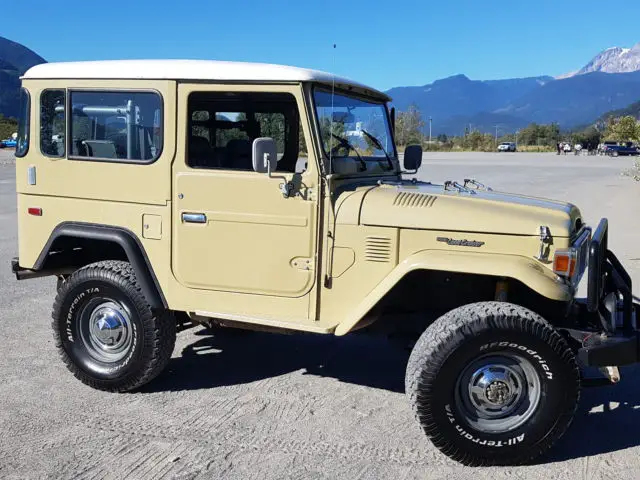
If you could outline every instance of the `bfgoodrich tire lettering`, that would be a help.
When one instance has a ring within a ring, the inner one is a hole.
[[[120,261],[104,261],[89,265],[77,271],[60,286],[53,308],[53,329],[56,346],[67,368],[81,381],[94,388],[110,391],[128,391],[147,383],[159,374],[166,365],[172,353],[176,335],[176,326],[172,314],[166,311],[153,312],[142,293],[131,264]],[[97,327],[106,324],[106,328]]]
[[[542,454],[565,432],[572,420],[579,399],[580,379],[579,370],[573,353],[563,337],[547,322],[536,314],[524,308],[506,303],[484,302],[458,308],[441,317],[423,333],[411,354],[406,375],[406,391],[417,419],[425,432],[437,448],[455,460],[468,465],[515,465],[525,463]],[[507,419],[521,415],[520,421],[489,424],[479,421],[485,412],[476,409],[475,422],[458,398],[465,394],[468,384],[459,381],[465,369],[474,362],[482,362],[482,358],[490,358],[489,362],[502,363],[527,381],[516,380],[530,397],[522,397],[522,402],[530,401],[533,408],[523,408],[508,415]],[[500,358],[514,359],[512,364]],[[517,367],[520,361],[526,368]]]

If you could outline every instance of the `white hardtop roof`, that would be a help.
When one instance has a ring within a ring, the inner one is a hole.
[[[236,62],[205,60],[105,60],[95,61],[45,63],[29,68],[22,78],[27,79],[155,79],[229,81],[268,82],[317,82],[327,84],[335,82],[336,86],[349,86],[366,90],[370,93],[391,100],[387,95],[377,90],[346,78],[335,76],[326,72],[282,65],[258,63]]]

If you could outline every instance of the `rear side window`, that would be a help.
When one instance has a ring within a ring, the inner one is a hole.
[[[45,90],[41,93],[40,102],[40,145],[41,151],[44,155],[52,157],[65,157],[65,137],[66,131],[65,108],[65,90]]]
[[[154,92],[71,91],[70,95],[71,111],[71,124],[69,144],[70,157],[77,158],[142,163],[150,163],[158,158],[162,149],[162,100],[159,94]]]
[[[15,157],[22,157],[27,154],[29,147],[30,125],[30,96],[26,89],[22,88],[20,91],[19,108],[19,119],[17,137],[17,141],[15,153]]]

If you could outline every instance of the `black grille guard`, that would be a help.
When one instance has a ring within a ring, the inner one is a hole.
[[[589,334],[585,331],[574,330],[576,340],[581,340],[583,346],[579,349],[578,356],[585,365],[602,367],[633,364],[640,361],[640,335],[636,323],[640,315],[640,305],[634,302],[631,277],[613,252],[608,249],[608,219],[602,219],[593,234],[589,248],[588,261],[588,294],[584,314],[593,318],[597,316],[600,320],[604,333],[600,335]]]
[[[633,323],[633,312],[634,308],[631,277],[613,252],[608,249],[608,220],[603,218],[593,234],[589,250],[588,273],[588,285],[587,308],[591,313],[599,312],[605,296],[612,292],[618,293],[622,298],[622,315],[623,321],[622,328],[625,335],[631,335],[637,327]]]

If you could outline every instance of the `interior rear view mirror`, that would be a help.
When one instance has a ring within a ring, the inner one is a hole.
[[[419,145],[410,145],[405,148],[404,157],[404,169],[407,170],[407,173],[416,173],[420,167],[422,162],[422,147]]]
[[[252,162],[254,171],[260,173],[270,173],[276,169],[277,163],[277,146],[275,140],[269,137],[262,137],[254,139],[252,146]]]
[[[337,111],[338,112],[333,112],[332,117],[333,122],[336,123],[347,124],[351,124],[355,123],[355,116],[349,112],[345,112]]]

